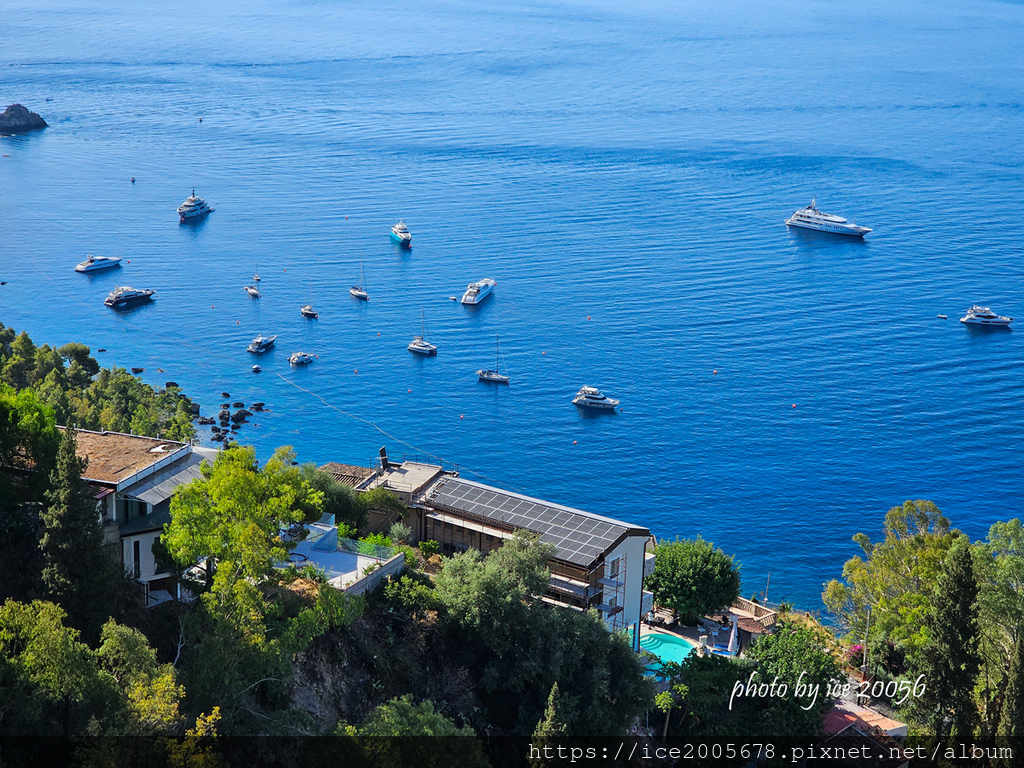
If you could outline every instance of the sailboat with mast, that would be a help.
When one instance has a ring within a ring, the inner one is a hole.
[[[361,258],[360,263],[361,280],[359,285],[352,286],[349,291],[352,296],[363,301],[368,301],[368,294],[366,290],[365,272],[363,262]]]
[[[436,345],[431,344],[425,340],[425,316],[421,308],[421,334],[415,337],[410,343],[407,348],[409,351],[422,356],[436,356],[437,352]]]
[[[257,283],[261,281],[261,278],[258,272],[258,264],[257,262],[256,267],[256,268],[254,272],[253,279],[254,282]]]
[[[501,363],[503,362],[500,351],[500,339],[496,336],[496,363],[493,370],[478,370],[477,374],[479,381],[492,383],[509,384],[511,378],[506,374],[501,373]]]

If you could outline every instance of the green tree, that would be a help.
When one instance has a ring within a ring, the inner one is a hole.
[[[364,753],[376,768],[405,768],[412,766],[427,768],[485,768],[489,765],[483,754],[482,745],[470,727],[461,728],[436,710],[430,700],[413,705],[411,696],[405,695],[378,706],[360,728],[339,727],[339,733],[353,736]]]
[[[0,735],[49,737],[55,735],[67,738],[83,732],[91,719],[103,724],[116,714],[121,704],[113,679],[101,673],[90,649],[82,642],[78,631],[64,624],[65,612],[53,603],[37,601],[28,604],[7,600],[0,608]]]
[[[958,537],[950,550],[931,597],[932,607],[926,619],[927,641],[921,652],[921,669],[925,676],[925,693],[919,701],[921,708],[930,714],[936,737],[943,743],[948,735],[962,742],[971,742],[978,720],[978,714],[974,699],[974,688],[980,667],[978,613],[978,587],[973,568],[972,550],[966,537]],[[952,733],[947,727],[947,723],[952,723]]]
[[[56,466],[51,476],[51,487],[46,496],[48,505],[42,514],[43,534],[39,543],[44,563],[42,578],[50,597],[68,612],[70,623],[90,637],[94,637],[113,609],[113,590],[119,578],[114,561],[103,549],[103,537],[96,501],[86,493],[82,479],[88,461],[78,457],[76,432],[72,426],[64,430],[57,455]]]
[[[27,600],[42,595],[41,571],[43,564],[38,544],[41,534],[40,503],[43,499],[55,461],[60,435],[55,426],[52,412],[28,389],[16,393],[9,385],[0,382],[0,600],[8,598]],[[0,350],[3,350],[3,336],[11,334],[0,325]]]
[[[1024,634],[1018,636],[1008,672],[1008,682],[1005,695],[1005,713],[1001,724],[1000,733],[1007,746],[1011,748],[1014,755],[1024,754]]]
[[[463,663],[478,677],[477,694],[484,705],[485,722],[497,728],[511,730],[521,737],[528,738],[543,715],[552,684],[558,683],[569,739],[596,738],[622,732],[635,717],[650,706],[653,694],[641,663],[622,634],[610,633],[595,612],[584,613],[547,606],[541,599],[547,590],[549,574],[547,566],[553,548],[540,542],[538,536],[521,532],[485,557],[473,549],[446,560],[435,580],[434,596],[441,610],[442,623],[452,643],[460,646]]]
[[[253,447],[236,447],[219,452],[213,465],[202,464],[202,477],[177,490],[171,502],[172,521],[165,525],[162,540],[170,555],[184,568],[203,560],[207,566],[207,586],[211,588],[218,565],[226,561],[232,564],[231,579],[260,581],[270,574],[276,563],[284,561],[294,544],[282,538],[282,531],[305,520],[319,518],[323,496],[305,481],[299,468],[292,466],[294,454],[291,448],[278,448],[262,469],[258,466]],[[239,585],[237,590],[245,592],[246,587]]]
[[[530,750],[529,765],[533,768],[544,768],[554,763],[545,755],[561,746],[566,745],[566,735],[567,727],[563,710],[564,706],[559,693],[558,684],[556,681],[551,687],[544,715],[534,730],[529,744]]]
[[[678,540],[659,543],[655,551],[655,571],[646,579],[645,588],[654,593],[654,602],[680,614],[687,623],[694,623],[702,615],[728,606],[738,597],[740,585],[739,567],[732,557],[726,555],[711,543],[698,537],[694,540]]]
[[[811,740],[821,731],[822,718],[834,704],[827,691],[833,685],[846,680],[833,648],[834,638],[826,629],[783,623],[775,633],[760,638],[752,647],[748,656],[758,663],[757,673],[760,681],[770,683],[776,680],[787,685],[792,697],[769,703],[779,720],[787,724],[786,737],[794,742]],[[806,693],[802,697],[798,695],[800,689]]]
[[[837,618],[840,628],[863,638],[867,629],[867,616],[870,607],[872,641],[878,642],[890,641],[912,653],[922,646],[926,638],[922,631],[931,603],[931,588],[942,571],[946,554],[958,533],[950,529],[949,522],[931,501],[907,501],[901,506],[890,509],[885,517],[883,541],[873,543],[861,532],[852,538],[863,548],[864,558],[854,557],[843,566],[843,582],[832,580],[826,586],[821,599]]]

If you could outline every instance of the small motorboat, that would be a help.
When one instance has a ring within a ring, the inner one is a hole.
[[[314,356],[304,352],[296,352],[289,356],[289,363],[293,365],[303,365],[311,363],[315,360]]]
[[[318,318],[318,312],[310,305],[304,305],[300,311],[303,316],[309,318],[314,319]]]
[[[244,287],[246,291],[252,298],[261,298],[261,293],[256,285],[248,285]]]
[[[267,351],[276,342],[277,335],[267,337],[261,336],[256,337],[247,348],[247,352],[260,353]]]
[[[261,366],[257,365],[253,365],[251,369],[253,373],[258,373],[262,371]]]

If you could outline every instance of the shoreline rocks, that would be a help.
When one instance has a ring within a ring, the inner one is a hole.
[[[7,107],[0,116],[0,132],[7,133],[23,133],[48,127],[47,123],[38,113],[32,112],[22,105],[16,103]]]

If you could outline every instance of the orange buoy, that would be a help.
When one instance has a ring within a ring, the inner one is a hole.
[[[577,445],[577,441],[575,439],[573,442],[573,445]]]
[[[464,415],[460,414],[460,419],[464,419]]]
[[[541,355],[546,355],[546,351],[545,351],[541,353],[543,354]]]
[[[713,375],[717,375],[717,370],[713,370]]]
[[[358,370],[356,368],[354,371],[355,374],[358,374]]]
[[[796,404],[794,403],[792,406],[792,408],[796,409],[794,408],[796,408]]]
[[[413,391],[410,389],[408,389],[408,393],[410,393]]]
[[[240,321],[235,321],[237,322],[235,323],[240,325]]]
[[[211,305],[211,309],[214,309],[215,308],[214,305]]]
[[[588,322],[590,319],[591,321],[591,317],[589,314],[587,317]]]
[[[379,337],[382,335],[378,332],[377,335]]]

